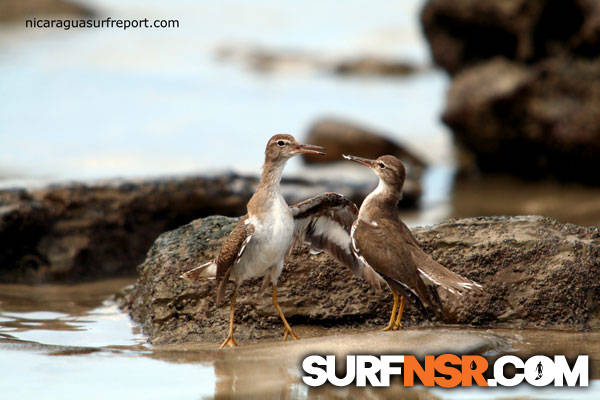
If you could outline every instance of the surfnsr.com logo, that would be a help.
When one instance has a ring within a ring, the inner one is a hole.
[[[478,355],[465,355],[443,354],[438,356],[428,355],[421,361],[412,355],[347,355],[345,373],[336,373],[336,357],[332,355],[310,355],[303,360],[302,367],[305,374],[302,379],[307,386],[316,387],[328,383],[337,386],[354,385],[358,387],[370,386],[385,387],[390,385],[390,377],[401,376],[404,386],[409,387],[418,384],[429,387],[436,386],[447,388],[476,385],[482,387],[515,386],[525,382],[533,386],[549,386],[588,387],[589,364],[588,355],[580,355],[571,366],[564,355],[556,355],[552,358],[540,354],[524,360],[516,356],[508,355],[500,357],[490,366],[486,358]],[[513,373],[505,375],[505,368],[513,368]]]

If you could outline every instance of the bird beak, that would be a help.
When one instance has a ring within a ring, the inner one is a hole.
[[[308,154],[312,154],[325,155],[325,153],[319,150],[325,150],[325,148],[320,146],[305,144],[300,144],[296,146],[296,151],[297,153]]]
[[[343,155],[344,158],[348,160],[354,161],[371,168],[375,164],[375,160],[349,155]]]

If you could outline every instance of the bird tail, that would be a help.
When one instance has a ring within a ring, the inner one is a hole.
[[[447,291],[455,295],[461,296],[466,293],[481,292],[483,289],[481,285],[450,270],[440,265],[438,266],[442,268],[418,268],[419,275],[428,286],[434,286]]]
[[[213,261],[211,261],[206,263],[181,274],[181,278],[191,281],[195,281],[215,279],[217,271],[217,264]]]
[[[461,297],[466,294],[477,296],[484,293],[483,289],[481,285],[450,270],[437,263],[432,260],[432,262],[423,264],[418,270],[420,279],[425,285],[430,295],[431,300],[437,305],[437,314],[440,319],[445,322],[451,322],[455,320],[461,306],[464,302],[449,301],[449,297]]]

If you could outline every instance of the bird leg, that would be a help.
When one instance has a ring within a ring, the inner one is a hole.
[[[282,321],[284,325],[284,336],[283,340],[286,341],[288,336],[296,340],[301,339],[294,332],[288,323],[277,301],[277,286],[273,284],[273,289],[272,300],[274,305],[277,310]]]
[[[403,314],[403,312],[405,305],[405,297],[401,295],[401,298],[398,312],[393,328],[393,330],[397,330],[402,327],[401,319]]]
[[[236,299],[236,289],[234,289],[231,299],[230,323],[229,328],[228,335],[225,341],[221,344],[219,348],[221,349],[228,345],[231,347],[239,346],[238,345],[233,336],[234,320],[235,307]]]
[[[389,323],[386,327],[381,330],[384,331],[394,330],[394,325],[396,312],[398,308],[399,299],[399,295],[394,291],[392,291],[394,300],[394,302],[391,314]]]

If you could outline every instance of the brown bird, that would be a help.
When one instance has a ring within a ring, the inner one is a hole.
[[[217,290],[217,304],[220,304],[224,296],[226,286],[230,280],[236,284],[231,299],[231,309],[228,336],[220,347],[237,346],[233,333],[237,287],[246,279],[263,276],[263,286],[270,281],[273,285],[272,301],[284,325],[284,341],[289,337],[299,339],[290,326],[277,302],[277,282],[284,265],[284,259],[295,243],[302,242],[310,244],[313,249],[318,251],[325,250],[342,263],[349,266],[357,274],[372,280],[378,279],[375,274],[363,271],[362,267],[350,249],[350,228],[358,213],[356,206],[349,200],[338,194],[325,193],[289,208],[280,192],[280,182],[285,162],[295,155],[303,153],[322,154],[323,147],[299,144],[291,135],[275,135],[269,141],[266,148],[262,175],[256,191],[247,205],[247,213],[234,228],[224,243],[216,260],[209,262],[184,273],[182,277],[192,281],[204,279],[216,278],[220,281]]]
[[[407,226],[401,221],[397,205],[402,195],[402,189],[405,179],[406,171],[402,162],[394,156],[386,155],[373,160],[345,155],[346,159],[354,161],[371,168],[379,178],[379,183],[376,189],[366,197],[351,230],[352,253],[366,265],[362,269],[372,269],[384,280],[392,291],[394,302],[389,324],[382,330],[395,330],[401,328],[401,320],[407,296],[415,300],[418,305],[439,315],[444,315],[444,309],[440,301],[437,290],[446,290],[457,295],[461,295],[471,290],[480,290],[480,285],[449,270],[435,261],[422,250]]]

